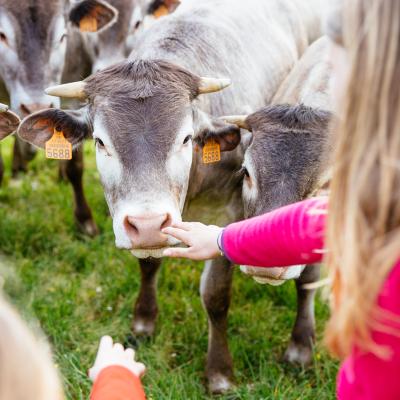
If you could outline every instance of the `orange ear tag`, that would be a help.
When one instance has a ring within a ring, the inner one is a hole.
[[[98,28],[97,24],[97,20],[94,16],[90,16],[90,15],[82,18],[80,21],[79,27],[81,32],[97,32]]]
[[[158,8],[153,12],[153,16],[157,19],[163,16],[165,16],[169,14],[169,12],[168,8],[164,5],[160,5],[159,8]]]
[[[72,160],[72,146],[70,142],[65,138],[62,131],[57,131],[54,127],[54,133],[51,139],[48,140],[45,145],[46,158],[50,159],[65,160]]]
[[[203,148],[203,162],[204,164],[208,164],[218,162],[221,160],[221,153],[220,144],[213,139],[212,139],[207,142]]]

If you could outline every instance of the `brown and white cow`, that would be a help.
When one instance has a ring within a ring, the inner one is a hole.
[[[239,134],[236,126],[226,123],[213,116],[245,112],[268,104],[284,79],[310,43],[320,36],[320,15],[325,1],[281,0],[241,0],[199,1],[187,0],[173,14],[164,18],[136,37],[130,60],[99,72],[84,81],[49,89],[48,94],[87,99],[87,105],[76,113],[52,109],[37,113],[25,119],[18,132],[22,138],[42,148],[54,126],[62,128],[68,140],[75,146],[92,134],[95,139],[97,164],[112,217],[117,247],[130,250],[141,259],[142,285],[135,308],[134,332],[153,334],[157,314],[156,291],[156,276],[163,248],[178,243],[160,232],[162,228],[190,213],[203,221],[208,217],[216,223],[224,224],[242,218],[241,181],[230,171],[240,168],[244,154],[241,148],[225,154],[219,164],[203,165],[191,141],[205,131],[229,131],[234,138]],[[223,392],[231,387],[233,376],[233,363],[229,352],[226,331],[233,269],[227,259],[221,258],[207,263],[202,277],[201,292],[203,303],[208,313],[210,331],[207,364],[207,373],[211,392]],[[231,82],[224,77],[232,79],[234,86],[216,94]],[[200,77],[217,75],[218,79]]]

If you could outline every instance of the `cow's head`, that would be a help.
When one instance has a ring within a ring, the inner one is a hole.
[[[291,203],[302,200],[311,194],[317,186],[321,174],[327,167],[329,159],[327,152],[330,143],[329,124],[331,117],[330,112],[301,105],[274,105],[266,107],[255,113],[248,116],[240,116],[222,117],[227,122],[232,123],[251,132],[252,136],[251,142],[245,153],[242,169],[243,181],[243,198],[245,215],[247,218],[259,215]],[[220,142],[222,149],[227,139],[226,134],[214,136],[216,140]]]
[[[330,147],[329,122],[332,116],[329,112],[300,105],[295,106],[287,105],[271,105],[249,116],[239,116],[223,117],[223,119],[251,132],[250,146],[246,149],[242,168],[243,184],[242,192],[245,216],[248,218],[263,214],[272,210],[304,199],[312,194],[318,187],[328,169],[329,159],[327,152]],[[278,285],[283,283],[287,280],[298,278],[304,268],[303,264],[287,268],[263,268],[247,266],[241,266],[241,270],[248,275],[252,276],[257,282]],[[220,133],[213,138],[220,142],[222,148],[231,135]]]
[[[161,247],[177,244],[172,239],[162,234],[160,230],[175,221],[180,221],[189,183],[193,149],[192,140],[201,131],[213,129],[213,119],[195,109],[193,102],[198,95],[219,91],[230,84],[229,79],[201,78],[175,65],[162,61],[136,61],[113,66],[96,74],[81,82],[50,89],[48,93],[60,96],[88,98],[88,105],[77,115],[59,110],[49,110],[35,114],[23,121],[19,133],[23,139],[42,147],[50,137],[54,126],[62,129],[66,137],[75,145],[92,132],[96,143],[96,160],[113,220],[117,247],[135,250],[135,254],[142,257],[161,256]],[[217,120],[216,129],[225,129],[228,124]],[[231,130],[238,131],[236,125],[229,125]]]
[[[132,29],[131,24],[136,15],[139,23],[141,20],[141,7],[137,4],[138,0],[108,0],[107,2],[103,1],[101,3],[93,1],[79,2],[70,9],[69,18],[74,28],[79,30],[82,36],[84,46],[92,64],[92,72],[96,72],[110,65],[121,61],[128,55],[127,40]],[[101,25],[96,24],[94,17],[97,15],[102,17]],[[93,16],[88,19],[88,15]]]
[[[178,6],[181,1],[175,0],[107,0],[103,5],[102,15],[107,16],[108,20],[108,29],[101,27],[95,32],[91,29],[91,25],[86,23],[88,11],[89,7],[99,7],[99,5],[89,4],[83,7],[79,1],[71,10],[69,16],[73,26],[81,31],[84,45],[87,53],[92,63],[92,73],[97,72],[113,64],[115,64],[127,58],[132,49],[134,41],[137,31],[149,26],[160,17],[173,12]]]
[[[8,109],[8,106],[1,104],[0,105],[0,140],[1,140],[8,136],[17,130],[17,129],[19,125],[20,121],[19,117]]]
[[[64,66],[68,34],[67,29],[69,2],[65,0],[0,0],[0,74],[10,95],[11,108],[16,112],[22,115],[26,115],[39,109],[47,108],[52,105],[58,106],[60,101],[44,94],[44,89],[50,85],[59,84]],[[96,0],[84,0],[79,2],[80,18],[85,18],[93,20],[98,28],[105,27],[109,22],[110,14],[104,1]]]

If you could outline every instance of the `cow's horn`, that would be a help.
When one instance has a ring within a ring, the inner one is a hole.
[[[7,105],[0,103],[0,113],[3,113],[8,111],[9,107]]]
[[[48,95],[65,98],[73,98],[83,100],[87,98],[87,96],[84,89],[85,89],[86,83],[83,81],[77,81],[79,82],[74,82],[60,85],[47,88],[44,92]]]
[[[219,79],[213,78],[202,77],[201,79],[200,77],[199,90],[199,94],[203,94],[217,92],[231,85],[231,80],[226,78]]]
[[[240,128],[242,128],[251,131],[251,130],[249,126],[246,121],[248,116],[246,115],[235,115],[231,116],[227,116],[221,117],[221,119],[228,123],[236,125]]]

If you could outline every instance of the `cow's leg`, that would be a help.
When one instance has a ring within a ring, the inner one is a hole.
[[[79,228],[82,232],[92,237],[98,234],[98,229],[93,219],[91,211],[84,194],[83,185],[83,149],[81,146],[73,155],[72,159],[66,162],[65,170],[68,179],[71,183],[73,188],[75,201],[75,218]]]
[[[201,279],[201,283],[200,290],[203,304],[208,314],[209,328],[209,338],[207,359],[206,372],[210,392],[214,394],[219,394],[227,391],[233,386],[233,361],[229,349],[227,336],[228,312],[230,304],[233,269],[230,263],[227,259],[221,257],[212,261],[207,261]]]
[[[27,172],[28,162],[31,161],[35,157],[36,153],[36,148],[32,145],[28,143],[23,141],[18,137],[16,135],[15,139],[13,151],[12,170],[12,177],[16,177],[19,172]]]
[[[17,137],[15,137],[14,145],[13,149],[12,170],[12,176],[15,177],[17,176],[19,172],[26,172],[27,170],[27,160],[25,156],[24,156],[22,140]]]
[[[320,276],[320,265],[308,265],[304,270],[299,279],[296,280],[297,298],[297,314],[295,324],[292,331],[291,340],[284,356],[284,360],[291,363],[306,365],[312,361],[313,347],[315,336],[314,300],[316,290],[304,289],[302,285],[309,283],[316,282]]]
[[[155,328],[156,321],[158,313],[157,298],[157,273],[161,264],[161,259],[139,259],[141,274],[141,283],[139,295],[136,301],[134,311],[134,317],[132,329],[135,334],[149,336],[153,335]]]

